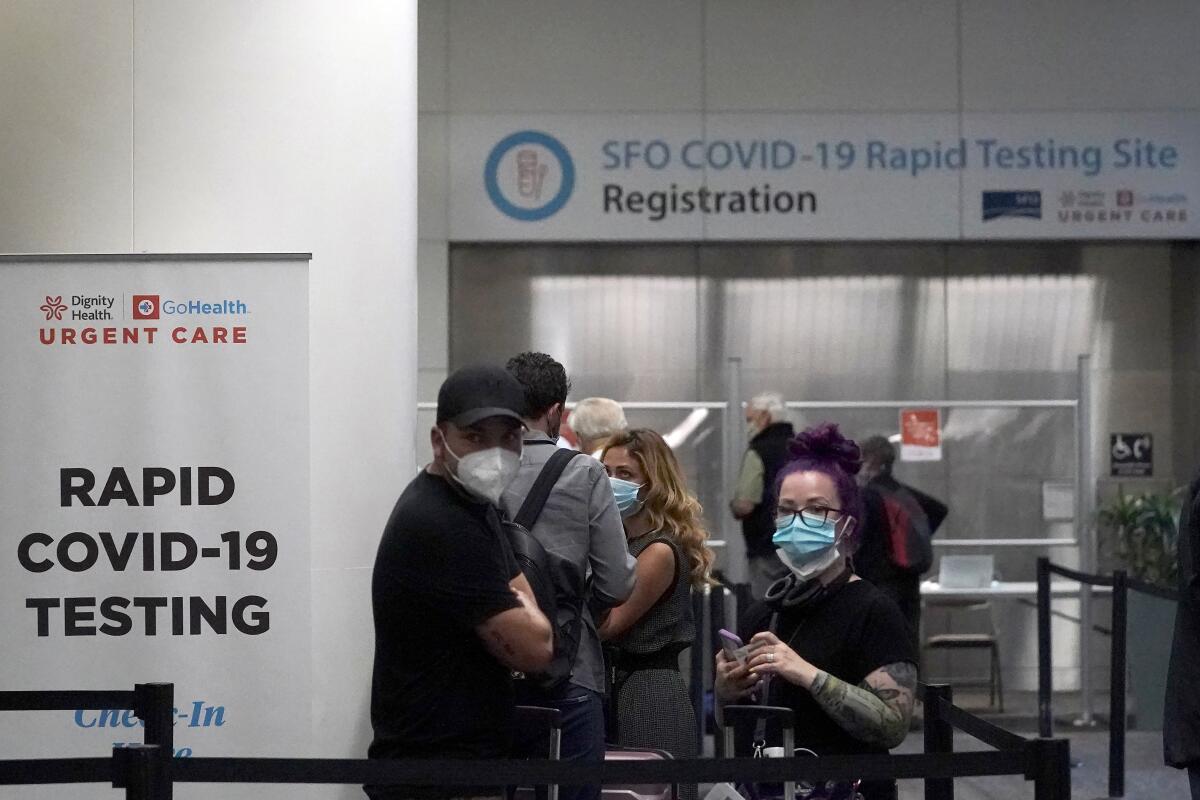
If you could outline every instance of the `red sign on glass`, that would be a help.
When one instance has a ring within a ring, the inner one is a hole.
[[[938,409],[903,409],[900,413],[901,447],[901,461],[934,461],[942,459],[940,413]]]

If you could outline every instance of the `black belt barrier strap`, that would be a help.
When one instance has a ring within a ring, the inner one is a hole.
[[[0,785],[99,783],[110,783],[113,775],[113,761],[111,757],[100,758],[64,758],[40,759],[0,760]]]
[[[886,755],[823,756],[819,758],[721,759],[592,762],[491,760],[447,760],[425,761],[344,759],[197,758],[176,759],[172,770],[174,782],[186,782],[394,784],[450,787],[511,784],[632,784],[738,782],[781,782],[786,780],[955,778],[991,775],[1028,775],[1031,769],[1027,751],[1016,751]]]
[[[0,692],[0,711],[27,711],[87,709],[92,710],[117,709],[134,709],[135,693],[131,691],[72,691],[10,691]]]
[[[918,693],[926,699],[927,722],[941,731],[935,746],[922,754],[832,755],[815,758],[757,758],[595,762],[441,759],[424,761],[412,760],[171,757],[172,684],[137,684],[134,692],[0,692],[9,709],[132,708],[145,723],[147,744],[114,748],[111,758],[25,759],[0,761],[0,785],[106,783],[125,790],[125,800],[170,800],[175,783],[367,784],[453,787],[531,784],[549,784],[770,783],[791,781],[925,779],[927,796],[952,798],[954,778],[981,776],[1018,775],[1035,782],[1035,800],[1068,800],[1070,791],[1069,741],[1044,739],[1026,740],[954,707],[948,686],[918,686]],[[953,753],[953,728],[958,728],[999,750]]]
[[[1027,740],[1016,734],[973,715],[966,711],[939,698],[938,700],[940,713],[953,727],[994,748],[1005,751],[1018,750],[1026,746]]]
[[[1049,570],[1054,573],[1061,575],[1075,581],[1086,584],[1101,586],[1113,586],[1113,579],[1109,577],[1088,574],[1076,571],[1053,563],[1049,563]]]
[[[1148,583],[1143,581],[1126,577],[1127,588],[1136,591],[1163,599],[1172,601],[1179,602],[1180,598],[1178,591]]]
[[[352,759],[200,758],[172,759],[165,770],[158,745],[114,748],[113,759],[86,758],[0,761],[0,785],[107,782],[127,790],[127,799],[160,800],[175,782],[203,783],[372,784],[452,787],[509,784],[637,784],[715,782],[783,782],[788,780],[907,779],[944,780],[977,776],[1020,775],[1035,781],[1036,800],[1068,800],[1070,788],[1069,741],[1037,739],[1027,741],[1021,750],[897,755],[827,756],[819,758],[720,759],[606,762],[483,760],[438,760],[424,761]]]

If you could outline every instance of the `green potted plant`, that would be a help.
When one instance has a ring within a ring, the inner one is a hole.
[[[1167,589],[1176,589],[1178,576],[1177,545],[1181,493],[1128,495],[1118,486],[1118,496],[1099,510],[1099,522],[1116,568],[1126,570],[1130,578]],[[1129,590],[1127,628],[1129,634],[1128,659],[1129,683],[1135,702],[1135,727],[1147,730],[1161,729],[1166,678],[1177,603],[1151,594]]]

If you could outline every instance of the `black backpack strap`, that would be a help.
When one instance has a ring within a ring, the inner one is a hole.
[[[526,529],[531,531],[541,513],[551,491],[569,462],[581,453],[558,447],[543,467],[513,521]]]

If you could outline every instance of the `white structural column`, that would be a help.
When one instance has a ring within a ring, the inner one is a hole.
[[[374,551],[391,506],[411,474],[416,397],[417,107],[417,4],[366,0],[332,3],[315,0],[116,0],[110,3],[16,0],[0,5],[0,46],[6,78],[0,82],[0,106],[20,113],[5,113],[0,140],[0,184],[19,187],[0,203],[0,252],[312,252],[309,326],[298,325],[291,335],[309,340],[310,370],[313,649],[311,667],[312,696],[297,696],[289,714],[314,731],[311,755],[362,756],[370,737],[368,706],[373,639],[369,590]],[[321,788],[321,796],[362,796],[359,787]]]

